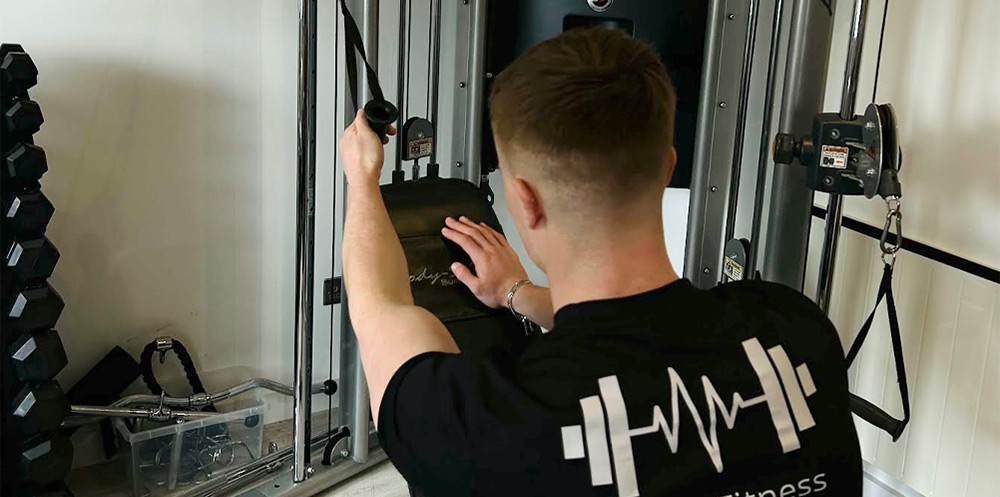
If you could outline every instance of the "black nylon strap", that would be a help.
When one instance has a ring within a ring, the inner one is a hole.
[[[903,419],[896,419],[880,408],[855,394],[851,394],[850,405],[853,412],[867,422],[890,434],[894,442],[900,437],[910,419],[910,404],[907,385],[902,345],[897,313],[891,286],[893,267],[889,264],[885,264],[876,302],[870,314],[858,333],[846,357],[848,367],[854,362],[872,326],[876,311],[884,297],[886,302],[891,339],[898,385],[903,409]]]
[[[361,107],[358,97],[357,82],[357,58],[356,53],[360,53],[361,58],[364,63],[369,87],[374,100],[383,101],[384,95],[380,86],[376,72],[367,60],[366,53],[360,31],[346,4],[346,0],[340,0],[341,7],[345,21],[346,63],[348,74],[348,81],[355,112]]]

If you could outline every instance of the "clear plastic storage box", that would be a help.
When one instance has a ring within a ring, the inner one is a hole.
[[[130,454],[126,455],[128,476],[135,497],[163,495],[207,480],[213,472],[225,471],[261,457],[263,430],[263,415],[266,408],[260,400],[256,400],[235,405],[236,409],[210,417],[177,424],[147,422],[138,424],[132,429],[119,420],[114,424],[129,446]]]

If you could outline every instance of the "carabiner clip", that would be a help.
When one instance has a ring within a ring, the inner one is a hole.
[[[900,250],[903,238],[901,223],[901,216],[899,199],[895,197],[891,197],[886,200],[888,211],[880,240],[880,247],[882,254],[882,259],[884,263],[890,266],[894,266],[896,253]],[[895,220],[895,231],[896,239],[892,245],[888,244],[887,240],[893,224],[893,220]]]

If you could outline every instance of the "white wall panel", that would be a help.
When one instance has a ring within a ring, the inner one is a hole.
[[[295,184],[281,168],[294,162],[294,151],[281,150],[283,118],[280,108],[272,116],[265,109],[284,100],[280,90],[282,58],[262,58],[262,49],[272,48],[281,56],[283,31],[265,31],[263,2],[28,2],[1,2],[0,38],[22,43],[39,66],[39,84],[30,94],[40,102],[47,121],[35,139],[48,153],[50,171],[43,180],[43,189],[57,207],[48,235],[63,254],[52,281],[68,304],[59,325],[71,362],[59,379],[70,386],[116,343],[135,354],[155,335],[172,335],[184,341],[203,370],[246,369],[256,373],[262,317],[280,314],[287,299],[269,294],[293,268],[286,249],[294,247],[287,216],[295,213],[287,202]],[[262,278],[260,268],[275,263],[267,278]],[[181,372],[174,362],[163,374]]]
[[[993,267],[1000,267],[1000,151],[1000,96],[995,83],[1000,77],[995,52],[1000,36],[994,22],[1000,15],[1000,2],[990,0],[900,1],[871,0],[857,109],[862,109],[872,97],[881,22],[887,3],[888,12],[877,101],[893,103],[897,112],[905,164],[901,173],[905,236]],[[879,468],[925,495],[962,496],[994,495],[1000,481],[1000,375],[997,352],[1000,286],[906,252],[900,254],[894,281],[912,404],[912,422],[898,442],[857,419],[864,457]],[[841,238],[831,315],[847,347],[872,307],[882,268],[876,241],[845,230]],[[849,372],[852,390],[897,416],[901,415],[885,312],[880,309],[866,346]],[[838,109],[852,0],[838,1],[825,109]],[[845,214],[881,227],[886,209],[882,201],[847,198]],[[807,292],[814,292],[822,229],[817,221],[812,230]]]
[[[926,496],[987,496],[996,490],[1000,465],[1000,332],[1000,286],[927,259],[902,251],[897,261],[893,286],[901,329],[913,417],[902,437],[894,444],[886,434],[856,418],[864,459]],[[831,318],[839,331],[846,351],[874,303],[882,268],[876,241],[847,230],[842,233]],[[851,390],[900,418],[902,414],[889,336],[887,316],[883,305],[876,314],[871,333],[849,374]],[[811,256],[818,257],[821,222],[814,223]],[[810,277],[815,276],[815,264],[810,265]]]

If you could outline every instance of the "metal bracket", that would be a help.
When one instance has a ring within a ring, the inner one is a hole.
[[[173,341],[172,337],[162,336],[155,339],[156,346],[156,350],[159,354],[159,360],[160,364],[164,364],[165,360],[165,356],[168,351],[172,350],[173,346]]]
[[[342,277],[336,277],[334,278],[329,278],[324,280],[323,293],[323,305],[327,306],[341,303],[342,283]]]

